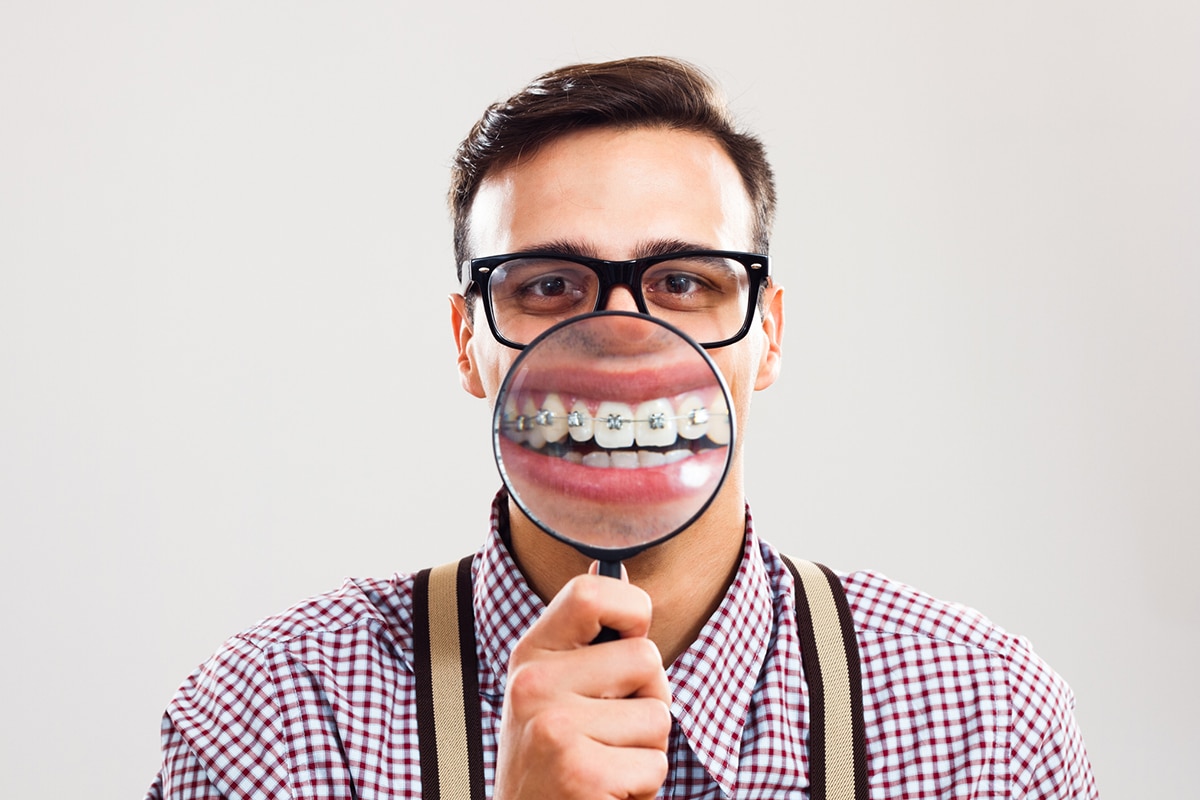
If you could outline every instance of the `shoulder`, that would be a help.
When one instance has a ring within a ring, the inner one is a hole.
[[[913,636],[999,654],[1022,644],[1022,640],[1010,634],[973,608],[934,597],[907,584],[894,580],[874,571],[863,570],[839,575],[857,631],[896,636]]]
[[[860,641],[869,656],[874,648],[894,653],[891,642],[908,640],[910,648],[952,654],[975,661],[986,661],[1003,674],[1003,682],[1009,686],[1014,701],[1038,704],[1053,702],[1058,705],[1073,705],[1067,685],[1034,650],[1027,638],[1007,631],[975,608],[937,598],[911,586],[872,571],[858,571],[839,575]]]
[[[398,574],[386,579],[366,578],[347,578],[337,589],[307,598],[279,613],[262,619],[230,639],[257,650],[273,650],[290,646],[302,641],[341,636],[349,631],[366,628],[375,631],[378,635],[396,642],[411,638],[412,575]]]
[[[263,619],[227,639],[181,686],[168,708],[169,715],[197,715],[209,705],[227,710],[235,705],[263,712],[277,704],[281,684],[293,684],[300,673],[322,683],[342,675],[376,670],[380,663],[397,672],[411,672],[412,635],[411,630],[412,576],[399,574],[387,579],[346,579],[339,588],[308,598],[279,613]]]

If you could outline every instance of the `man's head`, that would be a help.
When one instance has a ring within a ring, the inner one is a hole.
[[[451,194],[455,215],[456,248],[461,260],[481,259],[480,270],[518,253],[533,264],[535,280],[511,279],[501,282],[501,301],[514,304],[531,324],[551,324],[563,299],[584,297],[606,309],[658,314],[636,304],[650,298],[685,305],[698,298],[711,299],[725,309],[730,299],[750,320],[742,335],[730,331],[696,340],[715,342],[708,351],[728,386],[738,430],[744,430],[752,392],[772,384],[779,370],[783,321],[782,291],[771,278],[760,283],[748,277],[765,249],[774,205],[772,177],[760,142],[734,130],[713,86],[691,67],[665,58],[636,60],[566,68],[539,79],[513,100],[490,108],[460,148]],[[466,391],[495,403],[504,378],[520,351],[498,339],[476,313],[479,291],[451,297],[460,376]],[[660,279],[647,280],[648,270],[597,295],[585,273],[558,272],[565,259],[647,263],[670,256]],[[729,475],[718,503],[731,530],[742,515],[741,438],[735,440]],[[700,272],[677,268],[680,258],[701,251],[712,261],[721,261],[739,288],[733,295],[707,282]],[[493,312],[497,303],[497,268],[472,279],[487,282]],[[588,398],[589,407],[603,400],[634,403],[636,398]],[[688,306],[700,320],[711,306]],[[761,296],[755,299],[748,286],[760,286]],[[503,324],[497,334],[511,339]],[[517,345],[531,340],[517,335]]]
[[[641,57],[608,62],[571,65],[542,75],[512,97],[489,107],[457,149],[452,170],[449,200],[453,220],[455,257],[460,270],[464,259],[485,254],[470,251],[470,213],[479,185],[489,174],[535,155],[544,145],[568,133],[599,128],[657,127],[710,135],[731,158],[740,175],[754,212],[749,247],[756,252],[767,254],[776,201],[773,177],[762,143],[752,135],[738,131],[717,87],[697,68],[685,62],[663,57]]]

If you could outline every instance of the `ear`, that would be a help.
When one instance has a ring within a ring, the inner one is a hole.
[[[755,390],[762,390],[773,384],[778,377],[781,367],[781,353],[784,325],[783,288],[771,280],[764,290],[762,317],[761,323],[763,328],[765,346],[762,352],[755,384]]]
[[[451,323],[457,349],[457,364],[463,389],[476,397],[484,399],[485,395],[476,365],[473,351],[474,331],[471,319],[468,315],[467,300],[462,294],[451,294]]]

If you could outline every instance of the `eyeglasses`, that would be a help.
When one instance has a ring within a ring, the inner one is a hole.
[[[673,325],[708,349],[739,342],[750,329],[761,285],[769,276],[769,259],[764,255],[732,251],[696,250],[647,257],[625,261],[610,261],[556,253],[515,253],[473,259],[463,264],[463,295],[474,286],[479,288],[489,326],[498,342],[521,350],[544,331],[563,320],[603,308],[614,286],[628,286],[640,312]]]

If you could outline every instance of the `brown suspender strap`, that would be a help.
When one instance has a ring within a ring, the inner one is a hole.
[[[810,699],[810,727],[809,744],[811,800],[868,800],[868,790],[860,665],[856,637],[843,587],[835,574],[823,565],[783,557],[795,579],[795,596],[803,666]]]
[[[474,634],[470,556],[458,562],[418,573],[414,581],[413,623],[418,726],[423,797],[429,800],[484,799],[482,739]],[[869,800],[859,654],[849,607],[839,578],[824,565],[783,557],[793,575],[802,661],[810,698],[810,800]]]
[[[471,557],[418,573],[414,580],[413,626],[418,729],[423,797],[435,800],[484,800],[483,753],[472,598]]]

